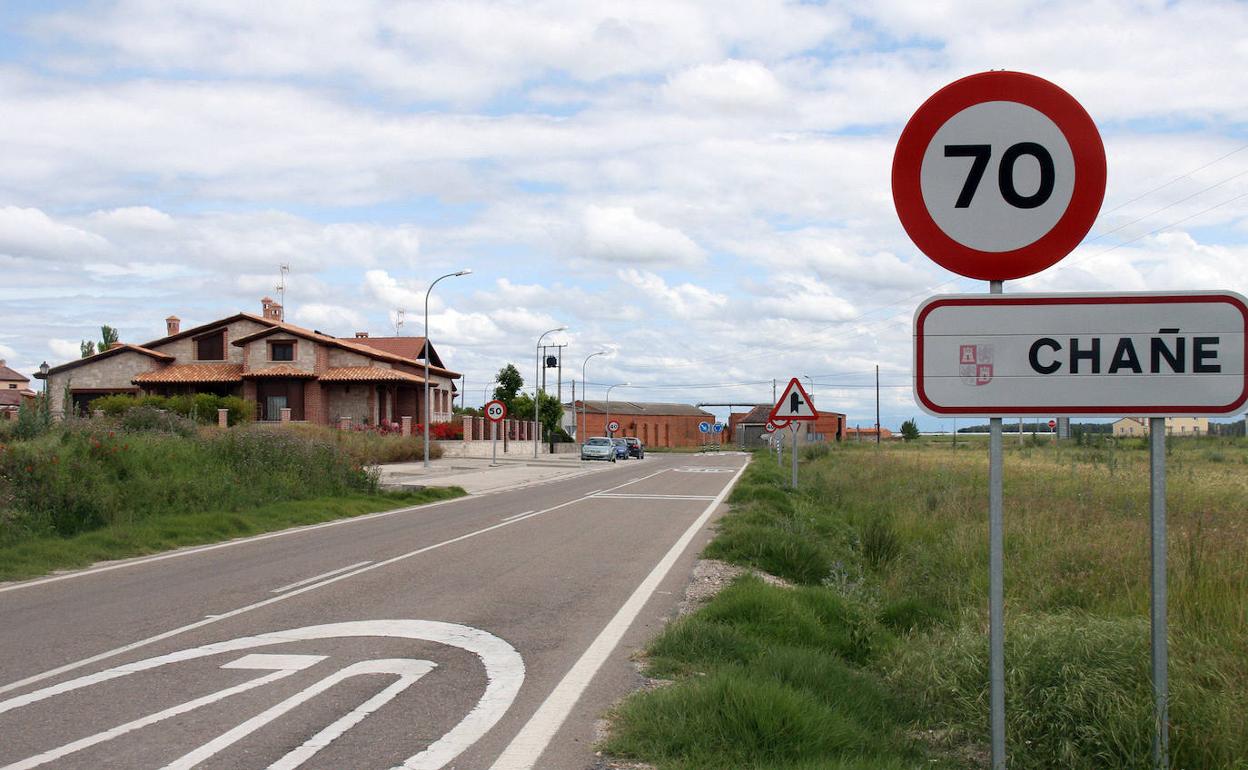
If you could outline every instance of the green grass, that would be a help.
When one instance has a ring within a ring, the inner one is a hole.
[[[916,443],[883,446],[847,444],[822,457],[803,457],[800,491],[786,489],[787,473],[766,456],[756,458],[731,497],[733,507],[705,555],[759,568],[798,583],[797,589],[774,588],[750,579],[735,584],[697,613],[667,628],[646,650],[651,674],[677,680],[672,686],[636,695],[618,708],[607,750],[664,768],[963,766],[982,764],[987,734],[987,466],[984,445]],[[1006,443],[1007,726],[1011,768],[1135,768],[1148,766],[1153,716],[1148,647],[1148,482],[1146,445],[1132,440],[1090,444]],[[1168,484],[1172,765],[1184,768],[1248,768],[1248,541],[1248,442],[1240,438],[1171,439],[1168,451]],[[817,741],[806,722],[787,721],[796,709],[835,736]],[[855,741],[863,732],[886,751],[871,756]],[[758,732],[760,724],[785,736],[782,747]],[[779,659],[789,660],[787,676],[779,672]]]
[[[108,527],[67,537],[49,536],[34,537],[0,548],[0,580],[16,580],[34,577],[56,570],[84,567],[100,561],[128,558],[183,547],[216,542],[299,526],[460,497],[466,493],[459,487],[429,488],[413,492],[358,493],[332,497],[277,502],[239,510],[165,515]]]

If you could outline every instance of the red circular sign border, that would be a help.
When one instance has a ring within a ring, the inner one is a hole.
[[[1010,280],[1037,273],[1057,263],[1075,248],[1091,228],[1103,202],[1107,173],[1104,147],[1094,121],[1072,96],[1048,80],[1024,73],[1000,71],[974,74],[956,81],[937,91],[914,113],[899,137],[892,165],[892,189],[895,207],[904,228],[919,249],[941,266],[966,277],[983,280]],[[993,101],[1012,101],[1034,108],[1053,120],[1070,145],[1076,170],[1075,189],[1064,214],[1046,235],[1026,246],[1008,252],[986,252],[964,246],[946,235],[931,217],[922,196],[920,176],[923,157],[934,134],[953,116],[972,105]]]
[[[488,402],[483,406],[482,410],[486,418],[492,422],[498,423],[501,422],[507,418],[507,408],[505,403],[496,399]],[[493,404],[499,404],[503,409],[503,413],[500,418],[496,419],[489,417],[488,412],[488,408]]]

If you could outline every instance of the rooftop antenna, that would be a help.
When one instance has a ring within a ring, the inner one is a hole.
[[[400,331],[405,322],[405,316],[406,310],[401,308],[395,310],[394,324],[395,336],[401,336]]]
[[[289,264],[283,263],[279,265],[280,280],[275,290],[279,293],[280,301],[280,320],[284,322],[286,299],[285,301],[286,283],[286,277],[290,270]]]

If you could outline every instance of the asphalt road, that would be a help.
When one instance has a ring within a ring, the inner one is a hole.
[[[652,455],[561,481],[146,559],[57,579],[0,586],[0,768],[418,768],[583,770],[592,763],[593,722],[639,680],[629,655],[656,632],[675,607],[712,521],[745,461],[745,456]]]

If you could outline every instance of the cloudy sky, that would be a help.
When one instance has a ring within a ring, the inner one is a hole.
[[[1084,105],[1101,130],[1110,168],[1105,204],[1089,238],[1060,265],[1005,289],[1078,291],[1248,288],[1248,4],[1227,2],[740,2],[343,2],[191,0],[15,2],[0,5],[0,356],[22,372],[66,361],[107,322],[133,343],[156,339],[170,313],[191,325],[258,306],[288,263],[288,320],[338,335],[394,333],[395,310],[406,309],[403,334],[420,335],[427,282],[465,266],[475,274],[439,283],[430,306],[431,335],[450,366],[466,373],[470,406],[503,363],[516,362],[531,381],[534,343],[542,331],[566,324],[565,389],[591,351],[612,350],[588,364],[591,398],[609,383],[632,382],[612,398],[717,402],[770,400],[772,378],[810,375],[818,405],[849,413],[851,424],[874,422],[874,368],[881,367],[883,424],[893,427],[911,415],[931,429],[943,421],[922,417],[910,394],[911,320],[917,302],[935,293],[985,290],[933,264],[910,243],[894,212],[888,181],[893,150],[905,121],[928,96],[951,80],[993,68],[1031,72],[1061,85]]]

